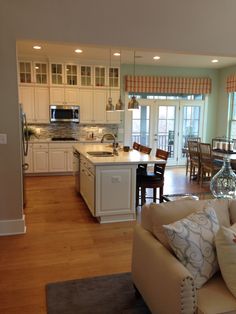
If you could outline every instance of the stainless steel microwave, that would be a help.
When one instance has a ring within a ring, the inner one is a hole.
[[[50,105],[50,122],[74,122],[79,123],[79,114],[80,110],[79,106],[71,105]]]

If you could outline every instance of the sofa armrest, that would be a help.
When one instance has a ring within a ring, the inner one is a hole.
[[[193,279],[190,273],[154,236],[148,231],[143,228],[139,225],[136,225],[134,232],[132,264],[132,278],[134,283],[152,312],[153,313],[171,314],[173,313],[177,314],[182,313],[188,314],[196,312],[196,292]]]

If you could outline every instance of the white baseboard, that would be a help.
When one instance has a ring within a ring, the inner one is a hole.
[[[0,236],[4,236],[13,235],[22,234],[26,233],[25,219],[25,215],[23,215],[21,219],[11,220],[0,220]]]

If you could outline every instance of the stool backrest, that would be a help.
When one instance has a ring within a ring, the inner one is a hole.
[[[140,148],[140,144],[136,142],[133,142],[133,149],[138,150],[138,152]]]
[[[152,149],[153,148],[146,147],[148,146],[140,145],[139,151],[146,154],[150,154]]]
[[[166,165],[166,163],[162,164],[154,164],[154,173],[160,175],[162,177],[164,177],[164,173]],[[161,149],[157,149],[156,152],[156,157],[164,160],[167,161],[169,154],[169,152]]]

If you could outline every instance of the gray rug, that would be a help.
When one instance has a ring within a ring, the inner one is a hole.
[[[106,276],[102,276],[91,278],[52,283],[48,284],[46,287],[47,313],[50,314],[94,314],[100,313],[101,314],[151,314],[141,297],[138,298],[135,293],[130,273],[125,273],[121,274],[118,274]]]

